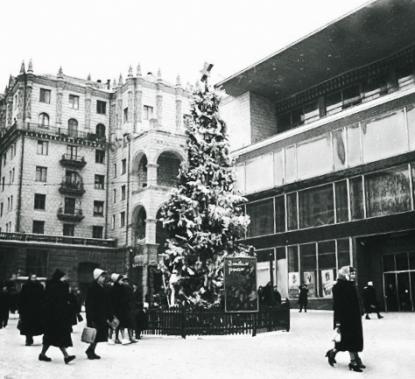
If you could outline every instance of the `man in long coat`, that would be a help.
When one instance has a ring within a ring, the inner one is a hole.
[[[86,352],[88,359],[100,359],[101,357],[94,352],[98,342],[106,342],[108,339],[108,330],[109,324],[113,318],[111,310],[110,300],[108,292],[104,286],[107,274],[104,270],[97,268],[93,272],[94,280],[88,289],[85,302],[87,325],[89,327],[95,328],[97,331],[95,342],[91,343]]]
[[[10,297],[7,288],[7,286],[1,284],[0,287],[0,329],[4,328],[7,326],[9,317],[10,305]]]
[[[26,336],[26,346],[31,346],[33,343],[33,336],[43,335],[44,331],[43,315],[42,311],[44,307],[44,288],[36,279],[36,275],[32,274],[27,281],[22,287],[21,291],[18,298],[18,308],[20,320],[19,324],[20,326],[20,334]]]
[[[369,281],[365,287],[363,289],[363,297],[366,316],[366,319],[370,319],[370,318],[369,314],[372,312],[377,313],[378,320],[379,319],[383,318],[379,311],[378,304],[376,296],[376,292],[373,286],[373,282]]]

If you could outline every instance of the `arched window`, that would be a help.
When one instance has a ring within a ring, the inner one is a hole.
[[[162,153],[159,157],[157,161],[158,166],[157,167],[157,184],[164,186],[175,186],[177,183],[177,179],[181,162],[181,160],[178,155],[173,152],[168,151]]]
[[[105,137],[105,133],[106,129],[104,125],[103,124],[100,124],[96,125],[96,137],[100,139],[106,138]]]
[[[43,127],[44,128],[48,128],[49,126],[49,115],[46,113],[40,113],[39,116],[39,126]]]
[[[78,121],[75,119],[69,119],[68,122],[68,135],[71,137],[77,137],[78,135]]]

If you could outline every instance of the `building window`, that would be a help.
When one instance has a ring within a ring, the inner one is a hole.
[[[75,214],[75,199],[73,198],[65,197],[64,202],[64,214]]]
[[[4,205],[3,203],[4,202],[0,203],[0,217],[4,216],[3,215]]]
[[[345,222],[349,221],[348,208],[348,203],[347,184],[346,180],[335,182],[335,193],[336,215],[336,223]]]
[[[95,162],[98,163],[102,163],[100,164],[104,163],[105,157],[105,151],[103,150],[99,150],[97,149],[95,153]]]
[[[11,195],[10,198],[10,209],[12,212],[13,208],[13,195]]]
[[[126,172],[126,159],[123,159],[121,163],[122,163],[122,170],[121,175],[125,174]]]
[[[128,107],[127,107],[126,108],[125,107],[123,112],[124,116],[124,123],[125,123],[129,122],[128,117]]]
[[[3,156],[3,167],[6,166],[7,160],[7,154],[6,152]]]
[[[116,203],[116,197],[117,193],[116,189],[113,189],[113,203]]]
[[[103,226],[93,226],[92,234],[92,238],[97,238],[102,239],[103,237]]]
[[[13,168],[12,171],[12,183],[14,183],[15,177],[15,168]]]
[[[334,223],[334,211],[333,188],[332,184],[310,189],[299,192],[299,206],[300,228],[306,228],[330,224]]]
[[[247,232],[247,236],[251,237],[256,236],[264,235],[273,234],[274,230],[274,222],[273,201],[271,198],[266,200],[257,202],[246,205],[246,212],[250,217],[251,221],[248,227]]]
[[[75,234],[75,225],[73,224],[63,224],[63,235],[66,236],[72,236],[72,238]]]
[[[113,231],[115,229],[116,221],[116,216],[114,215],[112,215],[112,220],[111,227]]]
[[[104,202],[102,201],[94,201],[93,214],[95,216],[103,216],[104,214]]]
[[[275,217],[276,231],[277,233],[284,232],[285,230],[285,199],[283,195],[281,196],[277,196],[275,199]]]
[[[96,125],[96,137],[100,139],[105,139],[106,135],[106,130],[105,125],[101,124],[97,124],[99,125]]]
[[[67,156],[71,159],[72,159],[76,160],[78,156],[78,146],[72,145],[67,145]]]
[[[105,176],[103,175],[95,175],[95,189],[104,189]]]
[[[48,128],[49,126],[49,115],[46,113],[40,113],[39,116],[39,126],[44,128]]]
[[[45,221],[41,221],[35,220],[34,219],[32,229],[32,233],[39,234],[44,234]]]
[[[79,109],[79,96],[69,94],[69,104],[70,108],[75,109]]]
[[[44,194],[35,194],[34,197],[34,209],[37,210],[45,210],[46,195]]]
[[[114,178],[117,177],[117,165],[115,162],[113,165],[113,176]]]
[[[361,176],[350,179],[349,184],[350,182],[350,204],[351,216],[352,220],[355,220],[364,218],[363,194],[362,178]]]
[[[120,215],[120,227],[124,227],[125,225],[125,212],[121,212]]]
[[[75,119],[69,119],[68,122],[68,136],[76,138],[78,135],[78,121]]]
[[[4,191],[5,183],[5,177],[3,176],[1,181],[2,193]]]
[[[143,119],[145,120],[149,120],[153,118],[153,112],[154,108],[152,106],[144,105],[143,108]]]
[[[48,155],[48,141],[37,140],[37,154],[40,155]]]
[[[122,185],[121,188],[121,200],[125,200],[126,198],[126,185]]]
[[[39,100],[40,102],[50,104],[51,98],[51,90],[42,88],[40,88],[40,93]]]
[[[47,180],[47,169],[46,167],[36,166],[36,177],[35,181],[40,182],[46,182]]]
[[[106,114],[106,105],[107,103],[105,101],[97,100],[96,108],[96,112],[99,114]]]
[[[336,250],[335,241],[318,242],[318,265],[319,281],[320,285],[318,291],[319,295],[323,297],[331,297],[332,293],[332,289],[333,279],[337,276],[336,257]]]
[[[288,230],[294,230],[298,228],[297,215],[297,194],[295,193],[291,193],[287,195],[287,222]]]

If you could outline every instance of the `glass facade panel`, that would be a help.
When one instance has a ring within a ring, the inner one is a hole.
[[[366,206],[368,217],[385,215],[407,211],[411,209],[411,199],[410,186],[409,171],[407,166],[405,166],[379,172],[373,173],[365,176]]]
[[[410,252],[409,255],[409,260],[410,268],[411,270],[415,270],[415,252]],[[415,296],[415,293],[412,295]],[[414,282],[413,284],[415,284]]]
[[[292,193],[287,195],[287,220],[288,230],[292,230],[297,229],[298,225],[297,218],[297,197],[296,193]]]
[[[277,196],[275,199],[275,213],[276,227],[276,231],[277,233],[284,232],[285,230],[285,200],[283,195],[281,196]]]
[[[348,166],[353,166],[357,165],[361,163],[361,144],[360,140],[361,130],[359,124],[355,124],[347,127],[347,156]]]
[[[246,205],[246,209],[247,213],[250,217],[251,222],[250,223],[247,230],[247,236],[250,237],[271,234],[273,234],[274,230],[274,222],[273,199],[267,199],[267,200],[249,204]]]
[[[246,162],[246,192],[250,193],[257,192],[261,190],[273,187],[273,153],[260,156]]]
[[[274,185],[277,186],[282,185],[284,182],[284,150],[280,150],[274,153]]]
[[[288,246],[288,272],[299,272],[298,252],[298,249],[296,245],[294,246]]]
[[[317,139],[303,143],[297,145],[297,156],[298,178],[303,179],[312,177],[333,171],[332,158],[331,160],[332,155],[330,147],[330,139],[328,134],[322,138]]]
[[[336,250],[335,241],[327,241],[318,243],[318,256],[319,278],[319,292],[320,296],[328,298],[332,296],[332,287],[334,283],[336,276]]]
[[[256,250],[257,262],[269,262],[271,259],[273,262],[274,258],[274,253],[273,249],[269,249],[265,250]]]
[[[329,224],[334,223],[333,190],[332,184],[324,186],[310,189],[299,192],[299,204],[300,224],[300,228],[304,228]]]
[[[383,255],[383,269],[385,272],[390,271],[395,271],[395,257],[393,254]]]
[[[297,179],[297,168],[296,153],[296,149],[295,145],[290,147],[285,148],[285,181],[287,182],[291,182]]]
[[[276,256],[277,260],[284,259],[286,259],[286,251],[285,247],[277,247],[276,250]]]
[[[396,270],[408,270],[409,268],[409,262],[407,252],[403,253],[396,254],[395,258],[396,260]]]
[[[352,220],[362,219],[364,217],[363,198],[362,181],[362,177],[358,177],[350,179],[350,200],[351,216]]]
[[[340,130],[333,131],[332,135],[333,147],[333,154],[334,166],[335,170],[345,169],[346,165],[346,150],[345,137],[345,133],[343,129],[338,129]]]
[[[363,126],[363,144],[364,162],[370,162],[396,155],[403,153],[408,151],[408,138],[406,129],[404,111],[400,111],[370,122]]]
[[[301,245],[300,248],[300,258],[301,268],[302,280],[307,286],[309,290],[309,296],[314,297],[317,295],[316,276],[317,264],[316,251],[316,247],[315,242],[311,244]]]
[[[347,187],[347,183],[345,179],[344,181],[336,182],[335,185],[336,210],[336,221],[337,223],[344,222],[348,221],[348,206]]]
[[[344,266],[347,266],[351,264],[350,259],[350,246],[349,239],[340,239],[338,240],[337,241],[337,252],[338,268],[340,268]]]
[[[415,150],[415,108],[408,110],[407,111],[407,118],[409,137],[409,142],[410,150]]]

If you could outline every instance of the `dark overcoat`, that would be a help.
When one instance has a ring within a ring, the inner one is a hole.
[[[38,282],[29,280],[23,285],[18,298],[18,308],[20,319],[20,335],[35,336],[40,335],[44,333],[44,323],[43,314],[45,295],[43,286]]]
[[[7,326],[9,317],[10,301],[9,296],[10,298],[8,291],[3,291],[0,287],[0,329]]]
[[[359,352],[363,350],[363,339],[362,322],[361,318],[362,314],[357,289],[354,282],[339,279],[333,288],[334,327],[338,324],[340,324],[341,341],[335,344],[335,348],[340,351],[346,351]]]
[[[97,333],[95,342],[104,342],[108,340],[108,322],[114,318],[111,311],[110,298],[107,288],[100,285],[95,281],[91,283],[88,289],[85,302],[86,315],[87,321],[87,326],[97,329]]]
[[[67,283],[57,279],[51,279],[46,282],[45,296],[44,319],[45,331],[43,339],[43,344],[47,345],[51,345],[59,347],[67,347],[72,346],[71,331],[72,331],[71,316],[71,308],[69,298],[69,287]]]
[[[299,299],[298,301],[299,305],[307,306],[308,302],[308,290],[306,287],[302,286],[300,286],[299,289]]]
[[[365,286],[363,290],[363,297],[365,309],[367,313],[372,312],[370,311],[377,308],[377,303],[376,294],[375,290],[373,286]]]

